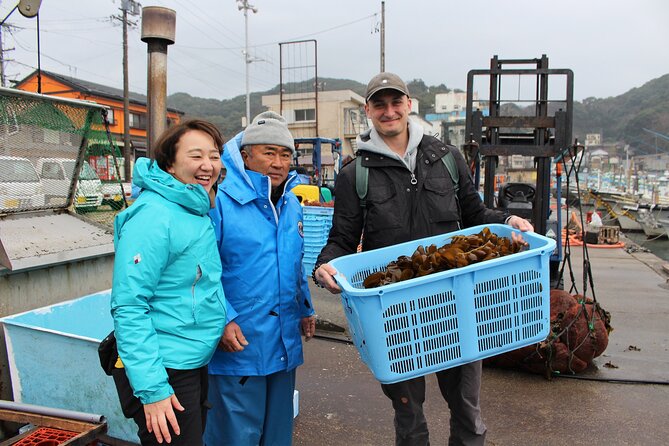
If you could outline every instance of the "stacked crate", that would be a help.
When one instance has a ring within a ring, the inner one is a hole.
[[[327,241],[330,229],[332,225],[333,207],[303,206],[303,213],[304,254],[303,259],[303,264],[307,275],[310,275],[315,265],[318,256],[321,250]]]

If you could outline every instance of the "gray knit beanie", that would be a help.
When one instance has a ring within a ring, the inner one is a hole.
[[[293,137],[288,129],[286,121],[282,116],[272,111],[267,111],[257,115],[249,126],[244,130],[241,146],[267,144],[272,145],[276,145],[289,148],[294,154],[295,150]]]

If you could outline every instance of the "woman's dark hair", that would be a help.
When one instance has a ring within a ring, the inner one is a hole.
[[[223,137],[218,129],[212,123],[202,120],[195,119],[188,120],[170,127],[160,135],[156,143],[154,151],[155,160],[160,168],[165,171],[173,165],[176,155],[176,145],[181,137],[187,132],[191,130],[200,130],[211,136],[220,154],[222,152],[224,141]]]

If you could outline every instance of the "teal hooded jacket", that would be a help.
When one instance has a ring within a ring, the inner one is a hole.
[[[165,368],[188,370],[199,368],[208,363],[220,339],[226,318],[224,293],[221,284],[221,265],[218,254],[213,224],[208,214],[210,207],[209,195],[201,185],[184,184],[159,168],[157,163],[141,157],[135,164],[133,180],[143,190],[136,201],[115,218],[115,256],[111,303],[111,308],[119,353],[135,395],[145,404],[162,400],[173,394]]]
[[[227,320],[237,322],[249,344],[241,352],[227,352],[218,348],[209,366],[209,374],[233,376],[264,376],[281,371],[290,371],[303,363],[300,319],[314,314],[306,276],[302,263],[304,244],[302,225],[302,208],[297,198],[290,190],[298,182],[295,173],[290,172],[282,195],[275,206],[270,199],[271,183],[268,176],[245,169],[240,152],[242,132],[226,144],[222,158],[227,169],[227,174],[218,191],[215,208],[210,212],[216,227],[218,245],[223,269],[222,281],[226,294],[228,309]]]

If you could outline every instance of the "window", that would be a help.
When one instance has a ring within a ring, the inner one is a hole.
[[[140,119],[140,115],[136,113],[129,113],[129,127],[134,128],[138,128]]]
[[[0,159],[0,179],[3,183],[16,182],[39,182],[40,180],[31,162],[27,159],[19,158],[15,159],[9,158]]]
[[[44,130],[44,135],[43,142],[48,143],[55,144],[59,144],[60,142],[60,135],[58,131],[58,130],[49,129],[44,127],[43,132]]]
[[[296,122],[303,121],[315,121],[316,117],[315,116],[315,109],[297,109],[294,111],[295,115],[295,120]]]
[[[41,176],[43,179],[47,179],[60,180],[64,179],[64,175],[58,164],[54,162],[44,162],[42,166]]]
[[[115,113],[114,109],[109,108],[107,112],[107,118],[110,125],[112,125],[116,123],[115,117]]]
[[[146,129],[146,116],[145,114],[135,113],[131,113],[133,112],[129,113],[129,127],[131,128],[142,129]]]

